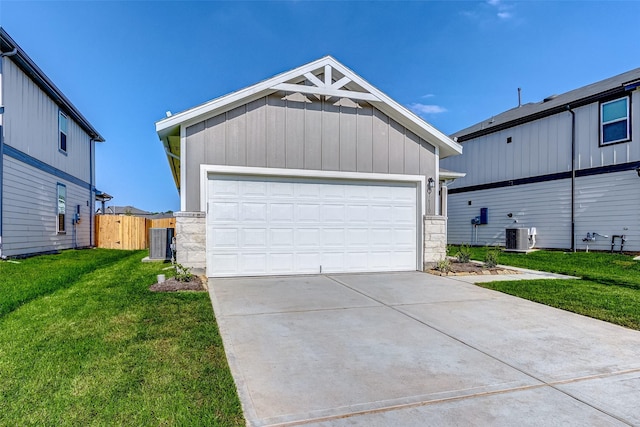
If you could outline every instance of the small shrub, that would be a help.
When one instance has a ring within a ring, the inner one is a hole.
[[[489,268],[493,268],[497,266],[498,264],[498,258],[500,253],[500,249],[493,247],[495,248],[489,248],[486,253],[484,260],[484,263],[485,267]]]
[[[194,275],[190,272],[190,268],[182,265],[178,263],[174,263],[173,265],[175,269],[175,277],[178,281],[183,282],[188,282],[192,280],[193,276]]]
[[[449,259],[445,258],[443,258],[436,263],[436,270],[444,273],[448,273],[451,269],[451,265]]]
[[[457,261],[461,263],[467,263],[470,261],[471,257],[471,251],[469,245],[463,244],[462,244],[456,254]]]

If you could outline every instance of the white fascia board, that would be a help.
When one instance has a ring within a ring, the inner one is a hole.
[[[200,196],[201,210],[205,210],[207,199],[207,182],[209,174],[234,175],[276,177],[330,179],[387,182],[409,182],[416,183],[420,198],[420,217],[424,214],[426,207],[426,199],[425,195],[426,187],[426,177],[422,175],[409,175],[395,174],[328,171],[276,168],[233,166],[212,165],[201,164],[200,169],[200,183],[201,192]]]
[[[462,146],[452,140],[406,108],[402,106],[330,56],[326,56],[317,60],[297,68],[273,77],[251,86],[213,100],[156,122],[156,131],[161,138],[181,125],[188,126],[203,120],[207,117],[211,117],[264,96],[275,91],[274,86],[285,84],[295,79],[322,68],[330,67],[338,71],[349,80],[363,88],[365,92],[346,91],[334,88],[337,92],[326,93],[327,96],[355,97],[369,101],[378,109],[411,130],[424,140],[435,146],[441,147],[442,158],[462,153]],[[320,88],[312,86],[307,89],[303,87],[285,87],[299,91],[309,90],[317,92]],[[346,81],[340,78],[340,84]]]
[[[180,168],[180,180],[179,187],[181,206],[181,211],[184,212],[186,211],[186,168],[181,161]],[[184,125],[180,129],[180,141],[181,139],[180,148],[180,159],[187,159],[186,152],[187,147],[186,140],[186,131]],[[202,211],[202,205],[201,208]]]
[[[462,146],[451,139],[441,132],[376,88],[364,80],[352,71],[332,58],[328,57],[326,58],[332,62],[332,66],[340,71],[345,76],[362,87],[380,100],[380,104],[375,103],[376,107],[402,124],[407,127],[423,139],[437,147],[443,148],[445,152],[440,154],[444,156],[462,154]]]
[[[258,98],[270,92],[270,88],[276,84],[285,82],[313,71],[322,66],[330,57],[324,57],[320,59],[295,69],[280,74],[251,86],[209,101],[205,103],[156,122],[156,132],[161,134],[164,130],[174,128],[184,123],[203,116],[215,115],[215,111],[221,109],[226,110],[229,104],[236,102],[243,104],[247,102],[247,98],[257,95]]]

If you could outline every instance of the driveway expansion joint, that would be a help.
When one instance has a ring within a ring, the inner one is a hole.
[[[436,327],[414,316],[399,309],[400,305],[390,305],[346,284],[342,281],[330,276],[326,276],[330,279],[338,283],[395,311],[410,318],[415,321],[468,347],[531,378],[542,384],[532,387],[538,387],[547,386],[575,400],[619,421],[628,425],[633,425],[633,424],[607,411],[593,405],[568,392],[557,387],[554,382],[548,382],[532,374],[477,347]],[[607,377],[613,374],[603,374],[596,377]],[[568,383],[573,382],[570,380],[565,380],[561,383]],[[478,301],[478,299],[473,299],[469,301]],[[631,371],[640,371],[637,368]],[[409,306],[415,304],[404,304]],[[576,378],[576,382],[581,380]]]

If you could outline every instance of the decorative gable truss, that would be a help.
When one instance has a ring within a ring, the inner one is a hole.
[[[288,81],[276,84],[270,87],[270,89],[281,91],[290,92],[294,94],[306,94],[315,95],[319,100],[322,96],[327,101],[334,97],[338,98],[337,104],[344,104],[345,106],[358,107],[357,103],[349,102],[347,100],[362,100],[372,102],[382,102],[379,97],[371,93],[355,82],[349,77],[343,74],[327,63],[326,65],[312,72],[310,71],[303,74],[302,78],[299,76]]]

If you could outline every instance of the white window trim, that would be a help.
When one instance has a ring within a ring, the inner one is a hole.
[[[600,118],[599,122],[600,130],[600,146],[605,146],[622,142],[628,142],[631,138],[631,119],[630,115],[631,109],[631,100],[629,96],[625,96],[618,98],[600,103]],[[625,118],[616,119],[606,122],[603,119],[603,113],[604,107],[608,104],[616,102],[622,99],[626,99],[626,114]],[[626,136],[621,139],[610,141],[604,141],[604,126],[608,124],[612,124],[623,120],[627,120],[626,132]]]
[[[59,110],[58,121],[58,151],[66,155],[68,153],[69,143],[69,118],[63,111]],[[62,116],[66,120],[67,128],[66,132],[63,132],[61,124],[62,124]],[[66,137],[65,145],[66,145],[65,149],[62,149],[62,145],[61,136],[62,133],[64,133]]]
[[[56,188],[56,233],[59,234],[66,234],[66,216],[67,194],[67,189],[66,185],[61,183],[57,183]],[[64,226],[64,230],[60,230],[60,226],[59,215],[60,215],[59,208],[60,188],[64,188],[64,211],[63,213],[64,217],[63,222]]]

